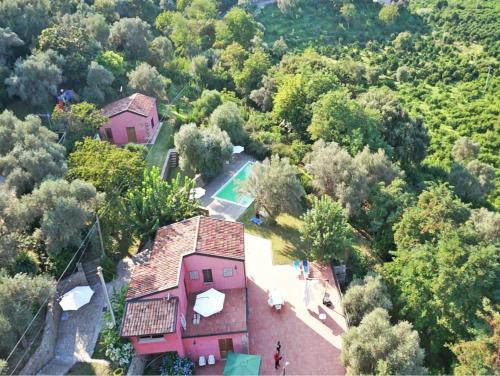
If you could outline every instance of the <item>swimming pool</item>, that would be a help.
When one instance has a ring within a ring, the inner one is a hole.
[[[253,198],[247,196],[239,195],[237,189],[237,182],[244,181],[247,179],[252,169],[253,163],[248,161],[243,167],[238,170],[236,174],[232,177],[212,196],[213,198],[228,202],[245,207],[247,207],[253,202]]]

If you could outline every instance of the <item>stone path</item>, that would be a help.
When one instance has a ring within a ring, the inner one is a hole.
[[[91,286],[95,293],[89,303],[76,311],[70,311],[62,314],[59,326],[54,358],[39,372],[39,375],[63,375],[67,373],[75,363],[80,361],[87,362],[96,362],[92,357],[102,325],[103,313],[106,306],[104,294],[100,285]],[[126,283],[130,280],[130,269],[132,264],[130,259],[125,259],[119,262],[117,272],[117,278],[113,281],[107,284],[108,294],[112,294],[113,288],[118,290]]]

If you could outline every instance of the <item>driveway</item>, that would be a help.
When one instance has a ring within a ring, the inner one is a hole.
[[[272,265],[271,241],[248,234],[245,234],[245,253],[249,303],[249,316],[248,320],[250,353],[262,355],[261,375],[283,374],[283,367],[275,371],[273,358],[277,341],[281,341],[282,367],[287,362],[286,372],[295,375],[331,375],[346,374],[340,360],[341,346],[341,336],[347,329],[346,321],[342,313],[340,293],[335,286],[331,269],[326,266],[312,265],[312,280],[308,281],[309,287],[309,297],[307,306],[305,298],[305,280],[299,277],[291,265]],[[268,292],[276,288],[283,293],[285,300],[284,308],[279,312],[267,305]],[[326,289],[334,305],[331,309],[321,304]],[[319,320],[319,313],[326,314],[326,321]]]
[[[233,221],[237,221],[246,209],[245,207],[225,201],[218,200],[212,197],[221,187],[249,161],[254,161],[256,160],[252,157],[243,153],[238,155],[234,155],[232,161],[224,166],[222,173],[204,187],[206,191],[205,195],[200,200],[203,207],[209,210],[209,213],[211,217]]]

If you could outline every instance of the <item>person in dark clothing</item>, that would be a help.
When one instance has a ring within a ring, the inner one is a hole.
[[[278,369],[280,366],[280,361],[282,358],[279,352],[278,351],[274,354],[275,368],[276,369]]]
[[[276,349],[279,354],[281,350],[281,344],[279,340],[277,343],[277,345]]]

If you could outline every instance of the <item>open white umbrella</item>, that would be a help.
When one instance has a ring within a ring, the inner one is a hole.
[[[197,187],[191,190],[191,195],[196,199],[198,199],[204,196],[206,192],[206,190],[200,187]]]
[[[59,303],[63,310],[66,311],[77,310],[86,304],[90,302],[92,295],[93,297],[94,291],[88,286],[77,286],[65,294],[63,296]]]
[[[223,310],[225,294],[212,288],[197,295],[195,304],[193,310],[198,313],[204,317],[208,317]]]
[[[237,146],[233,146],[233,154],[238,154],[243,152],[244,151],[244,147],[243,146],[235,145]]]

